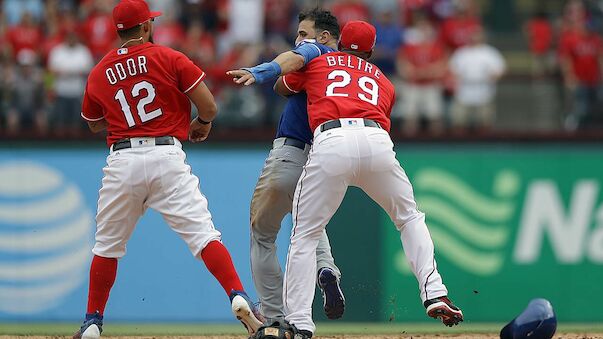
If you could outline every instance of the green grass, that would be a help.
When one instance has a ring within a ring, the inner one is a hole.
[[[318,323],[316,335],[339,335],[343,334],[350,335],[387,334],[428,334],[483,333],[498,333],[503,324],[481,323],[462,324],[452,328],[447,328],[437,323],[346,323],[330,322],[328,323]],[[180,324],[134,323],[130,324],[122,323],[114,323],[105,325],[103,335],[109,336],[127,335],[143,335],[148,336],[171,335],[244,335],[243,327],[237,324],[196,324],[184,323]],[[52,335],[62,336],[72,335],[79,325],[70,323],[54,323],[50,324],[38,323],[0,323],[0,335]],[[603,334],[603,324],[568,324],[559,324],[558,333],[579,332],[598,333]]]

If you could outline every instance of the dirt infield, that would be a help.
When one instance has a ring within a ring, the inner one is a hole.
[[[348,335],[336,336],[318,336],[315,338],[326,339],[411,339],[415,338],[426,339],[439,339],[446,338],[469,339],[498,339],[499,335],[489,334],[465,334],[443,335],[407,335],[401,334],[398,336],[391,335],[383,336],[352,336]],[[107,337],[105,338],[118,339],[246,339],[246,337],[240,336],[118,336],[116,337]],[[575,334],[567,334],[555,335],[553,339],[603,339],[603,336],[596,334]],[[25,338],[30,339],[71,339],[71,337],[59,336],[0,336],[0,339],[21,339]]]

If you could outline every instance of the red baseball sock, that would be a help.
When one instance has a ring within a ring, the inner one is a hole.
[[[117,270],[117,258],[106,258],[94,255],[90,270],[90,279],[88,300],[87,313],[91,314],[97,311],[102,315],[103,315],[110,291],[115,281]]]
[[[231,290],[243,291],[243,287],[232,262],[231,256],[228,251],[220,241],[211,241],[201,252],[201,257],[207,268],[214,276],[217,279],[228,295],[230,295]]]

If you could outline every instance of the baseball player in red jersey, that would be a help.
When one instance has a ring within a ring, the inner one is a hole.
[[[217,110],[212,94],[203,82],[206,74],[181,53],[152,43],[153,20],[160,12],[150,12],[145,0],[121,0],[113,10],[113,19],[122,43],[121,47],[110,51],[90,73],[83,102],[82,115],[94,132],[107,129],[107,142],[110,148],[98,201],[96,241],[93,252],[86,319],[74,338],[99,338],[102,331],[103,312],[116,276],[117,260],[125,255],[127,243],[138,220],[148,207],[160,212],[171,228],[181,236],[194,256],[202,260],[230,297],[233,312],[252,335],[262,323],[254,307],[245,293],[228,251],[220,241],[221,233],[214,228],[206,199],[199,190],[199,179],[192,173],[181,144],[181,140],[202,141],[207,137]],[[198,109],[199,115],[190,122],[191,100]]]
[[[394,86],[376,66],[367,61],[371,54],[375,43],[375,28],[366,22],[352,21],[344,26],[339,45],[341,51],[322,55],[308,63],[304,72],[292,73],[281,78],[276,83],[275,88],[279,94],[288,95],[305,90],[308,97],[308,111],[310,124],[314,132],[314,141],[294,195],[292,216],[294,225],[287,260],[283,295],[286,319],[297,328],[302,336],[310,337],[315,330],[311,310],[314,293],[314,274],[316,267],[316,246],[324,228],[341,203],[348,186],[353,185],[361,188],[386,211],[400,232],[403,246],[411,267],[419,283],[420,295],[429,316],[440,319],[449,327],[463,320],[463,314],[447,297],[448,292],[436,267],[433,243],[425,222],[425,215],[418,210],[413,196],[412,187],[393,150],[393,144],[388,132],[390,128],[390,115],[395,99]]]

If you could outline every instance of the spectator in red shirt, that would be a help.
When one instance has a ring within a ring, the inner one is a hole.
[[[403,96],[402,105],[403,127],[406,134],[413,135],[417,133],[419,125],[419,115],[423,116],[428,119],[430,132],[437,134],[442,132],[443,126],[443,102],[442,96],[443,86],[442,82],[447,70],[447,59],[444,46],[438,41],[434,26],[424,17],[416,17],[415,27],[409,29],[408,38],[405,45],[400,48],[397,61],[398,73],[405,82],[404,88],[401,92]]]
[[[259,55],[259,49],[249,44],[241,42],[233,43],[231,50],[219,58],[211,69],[205,69],[209,79],[212,81],[212,92],[219,98],[221,94],[221,90],[225,87],[235,87],[231,77],[226,74],[226,71],[250,65],[257,63]],[[241,93],[238,89],[237,93]]]
[[[433,3],[433,0],[398,0],[401,12],[402,21],[407,28],[417,19],[413,17],[418,13],[427,13],[430,9]]]
[[[193,21],[191,24],[186,33],[182,47],[182,52],[190,58],[197,66],[202,67],[208,72],[215,63],[216,55],[216,48],[214,39],[212,35],[206,31],[203,23],[199,21]]]
[[[595,112],[597,101],[598,91],[601,84],[601,75],[603,59],[603,40],[596,32],[591,30],[587,26],[583,21],[582,23],[574,23],[573,29],[570,29],[564,32],[561,38],[559,48],[559,56],[560,64],[566,88],[572,93],[573,99],[572,108],[565,121],[564,126],[568,130],[572,131],[580,127],[586,119],[591,118]]]
[[[534,77],[539,77],[548,73],[551,57],[550,53],[553,41],[553,28],[546,12],[542,11],[539,11],[527,22],[524,28],[524,32],[527,38],[532,59],[532,73]]]
[[[16,57],[21,50],[27,49],[38,53],[42,40],[42,34],[39,25],[34,21],[32,15],[28,12],[24,12],[19,24],[9,29],[7,35],[7,39],[12,48],[13,56]]]
[[[265,0],[264,5],[266,15],[264,21],[264,31],[267,36],[274,35],[289,36],[292,29],[292,23],[295,23],[296,15],[298,10],[294,0]]]
[[[472,0],[460,0],[455,3],[455,14],[442,22],[440,34],[442,41],[451,52],[470,43],[476,31],[480,31],[482,27],[480,20],[476,14],[476,7]]]
[[[61,29],[60,24],[60,20],[55,16],[47,16],[45,27],[46,34],[43,40],[41,47],[41,53],[42,65],[46,65],[48,56],[52,49],[63,41],[64,35]]]
[[[331,11],[338,20],[340,27],[342,27],[349,21],[369,21],[370,17],[370,11],[368,7],[360,0],[342,0],[333,4]]]
[[[100,60],[107,52],[113,48],[117,40],[117,35],[115,31],[113,21],[110,12],[112,4],[110,1],[104,2],[95,1],[93,7],[92,11],[89,16],[84,22],[82,28],[86,42],[95,60]]]
[[[156,25],[153,36],[155,43],[178,50],[182,49],[186,33],[181,23],[177,21],[175,15],[171,12],[167,12],[162,20],[160,24]]]

